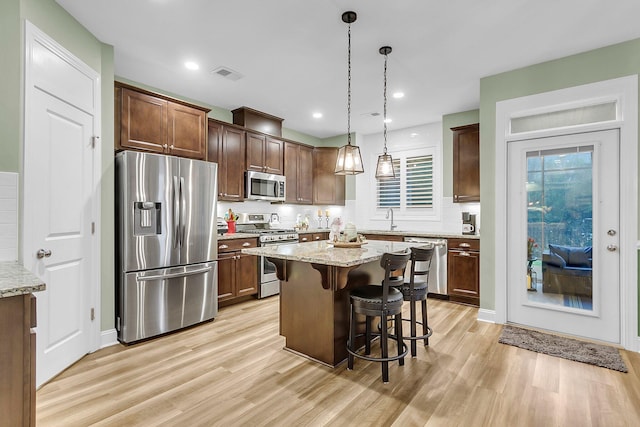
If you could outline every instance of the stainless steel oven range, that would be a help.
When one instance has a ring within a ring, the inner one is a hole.
[[[271,228],[270,219],[272,214],[255,214],[241,213],[237,221],[237,232],[248,233],[254,233],[259,235],[259,246],[291,244],[299,243],[299,234],[294,229],[285,229]],[[258,298],[264,298],[273,295],[279,294],[280,282],[276,275],[276,269],[275,265],[264,257],[259,257],[258,274],[259,279],[258,294]]]

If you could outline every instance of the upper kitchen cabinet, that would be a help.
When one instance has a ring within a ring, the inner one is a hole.
[[[284,142],[268,135],[246,131],[246,169],[273,174],[283,175],[284,171],[283,160]]]
[[[479,124],[474,124],[451,128],[453,132],[453,201],[458,203],[469,202],[480,202],[480,159],[479,136]]]
[[[126,149],[167,154],[197,159],[205,159],[207,152],[206,146],[207,118],[208,109],[182,102],[168,97],[116,82],[115,87],[115,128],[116,150]]]
[[[329,147],[317,147],[313,149],[313,204],[326,205],[345,205],[345,175],[335,175],[335,166],[337,158],[338,149]]]
[[[246,148],[245,147],[245,131],[235,126],[226,124],[209,119],[208,124],[208,143],[207,148],[208,152],[207,159],[218,164],[218,200],[231,201],[244,201],[244,169]]]
[[[300,204],[311,204],[313,201],[313,148],[308,146],[292,142],[285,141],[284,146],[284,174],[286,177],[286,202]]]

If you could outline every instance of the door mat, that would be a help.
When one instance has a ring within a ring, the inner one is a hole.
[[[558,336],[521,328],[505,325],[499,339],[500,343],[511,345],[528,350],[602,367],[626,373],[628,372],[627,368],[619,353],[618,349],[609,346],[596,344]]]

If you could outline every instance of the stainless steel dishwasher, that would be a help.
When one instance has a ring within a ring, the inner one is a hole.
[[[416,237],[408,236],[404,238],[404,242],[419,243],[425,243],[425,246],[430,244],[434,246],[434,251],[428,280],[429,290],[429,294],[434,294],[435,297],[448,297],[447,290],[447,239]],[[405,271],[405,281],[409,281],[410,269],[410,264]]]

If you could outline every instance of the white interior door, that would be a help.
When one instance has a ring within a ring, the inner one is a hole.
[[[619,130],[610,130],[511,142],[508,145],[508,296],[507,321],[514,323],[614,343],[621,342],[620,317],[619,201]]]
[[[95,258],[92,242],[92,224],[95,211],[93,191],[94,185],[94,156],[93,139],[96,134],[96,115],[97,77],[88,75],[68,60],[68,55],[33,27],[27,26],[28,51],[27,55],[25,100],[24,187],[24,241],[23,264],[46,282],[46,290],[35,294],[37,298],[37,326],[36,382],[39,386],[92,350],[91,323],[92,290],[97,284],[93,273]]]

